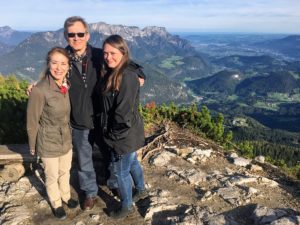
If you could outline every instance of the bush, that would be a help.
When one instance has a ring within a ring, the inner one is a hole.
[[[18,80],[15,76],[11,75],[6,78],[0,74],[0,125],[1,123],[0,132],[0,144],[23,143],[27,143],[26,124],[26,109],[28,96],[26,94],[26,90],[28,86],[28,82],[22,80]]]
[[[225,133],[223,124],[224,118],[222,114],[218,114],[217,118],[212,118],[209,109],[204,105],[199,112],[195,103],[187,107],[179,107],[172,103],[168,106],[165,103],[158,107],[155,102],[151,102],[140,108],[146,127],[147,127],[147,124],[152,123],[160,124],[164,120],[169,120],[175,122],[179,125],[183,127],[188,127],[199,133],[201,133],[207,137],[219,143],[224,144],[232,139],[232,132]]]

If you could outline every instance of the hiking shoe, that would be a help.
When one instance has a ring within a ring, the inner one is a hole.
[[[60,207],[53,209],[54,215],[55,217],[62,220],[66,218],[66,213],[63,207]]]
[[[94,197],[87,197],[84,202],[83,206],[83,210],[87,210],[86,211],[93,209],[93,208],[95,204],[96,198]]]
[[[69,199],[67,203],[63,202],[67,205],[68,208],[73,209],[77,207],[79,203],[78,202],[77,200],[70,198],[72,199]]]
[[[149,196],[149,191],[146,189],[142,190],[135,190],[134,195],[133,193],[132,200],[133,202],[137,202],[142,199],[144,199]]]
[[[123,207],[118,209],[118,210],[113,211],[108,215],[112,218],[115,219],[119,219],[124,218],[134,213],[135,211],[135,210],[134,206],[129,206],[131,207]]]

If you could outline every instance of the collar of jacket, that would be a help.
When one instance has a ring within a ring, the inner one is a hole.
[[[51,75],[51,74],[48,73],[45,78],[49,86],[50,91],[51,90],[60,92],[60,90],[57,84],[56,84],[54,79]]]
[[[88,43],[87,42],[86,52],[86,56],[89,58],[91,58],[92,46]],[[69,45],[64,49],[66,49],[70,57],[71,60],[71,62],[74,54],[74,51],[70,45]]]

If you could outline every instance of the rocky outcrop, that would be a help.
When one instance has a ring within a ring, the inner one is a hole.
[[[113,196],[111,192],[104,186],[100,186],[99,198],[95,208],[90,212],[85,212],[79,209],[67,212],[68,219],[60,224],[138,224],[162,225],[166,224],[215,225],[290,225],[300,224],[300,208],[299,197],[296,193],[299,184],[285,176],[278,169],[271,167],[260,159],[259,166],[257,160],[244,159],[234,154],[226,154],[221,147],[207,140],[196,136],[186,130],[182,130],[171,124],[164,132],[139,151],[145,174],[146,185],[149,190],[149,197],[136,203],[137,212],[133,216],[120,221],[115,221],[109,218],[105,212],[109,208],[113,208],[117,205],[118,198]],[[28,173],[26,177],[21,178],[17,183],[0,182],[0,224],[36,224],[37,218],[48,221],[44,224],[53,224],[54,220],[49,205],[46,200],[44,188],[42,183],[35,174]],[[247,163],[234,163],[233,158]],[[72,183],[76,186],[76,178]],[[74,176],[76,168],[72,171]],[[94,164],[99,166],[99,161]]]

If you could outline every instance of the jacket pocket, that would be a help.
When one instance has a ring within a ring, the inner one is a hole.
[[[72,135],[71,130],[69,126],[70,125],[60,128],[61,129],[62,141],[63,149],[61,150],[67,151],[72,148]]]
[[[44,129],[43,134],[43,138],[42,142],[43,144],[43,148],[45,152],[60,152],[62,147],[62,135],[61,131],[59,127],[52,127],[48,128],[48,127]]]

